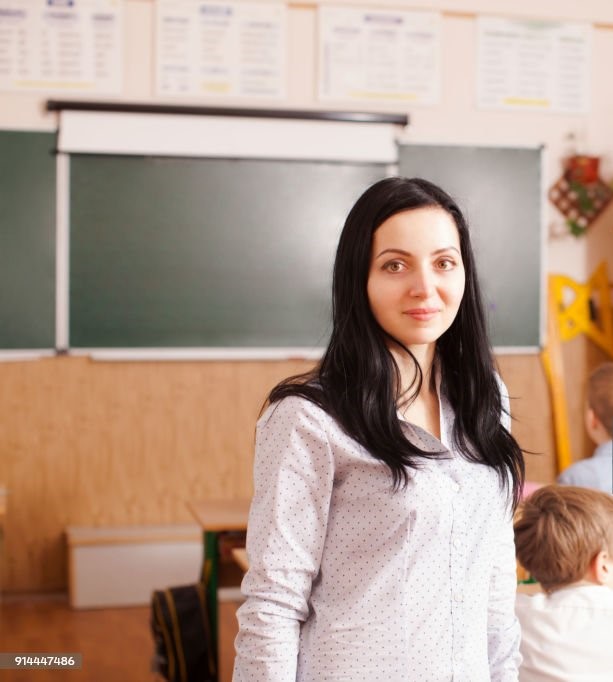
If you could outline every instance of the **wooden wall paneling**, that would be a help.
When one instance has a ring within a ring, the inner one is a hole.
[[[500,355],[496,359],[501,376],[507,387],[511,399],[512,433],[522,448],[534,454],[526,454],[526,476],[527,480],[545,483],[553,482],[555,475],[555,445],[553,435],[553,422],[548,387],[543,367],[539,355]]]
[[[571,444],[571,455],[574,462],[592,454],[594,446],[591,442],[585,430],[584,422],[585,400],[585,382],[590,369],[589,354],[592,343],[584,334],[562,343],[562,352],[564,372],[564,381],[567,401],[568,419]]]
[[[0,412],[3,416],[0,432],[0,472],[9,491],[2,570],[6,592],[53,591],[67,588],[66,546],[63,531],[67,525],[109,526],[192,522],[185,501],[196,499],[232,499],[250,496],[255,422],[267,393],[278,380],[311,367],[311,362],[95,362],[83,357],[58,357],[29,362],[0,363]],[[524,447],[544,453],[528,462],[529,477],[543,482],[551,479],[551,425],[548,396],[537,356],[507,356],[499,358],[502,375],[514,397],[514,432]]]
[[[0,408],[3,418],[0,445],[1,473],[9,491],[3,573],[6,592],[59,590],[66,587],[66,554],[63,531],[67,525],[118,525],[178,523],[193,521],[184,503],[191,499],[246,497],[251,494],[251,468],[255,422],[268,390],[281,378],[311,366],[303,362],[256,363],[230,362],[104,363],[71,357],[0,365]]]

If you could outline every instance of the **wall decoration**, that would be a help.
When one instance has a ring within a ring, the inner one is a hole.
[[[565,160],[563,174],[549,190],[549,199],[566,218],[566,224],[573,236],[579,237],[585,234],[587,229],[606,207],[613,197],[613,189],[599,177],[599,157],[583,155],[574,155]]]

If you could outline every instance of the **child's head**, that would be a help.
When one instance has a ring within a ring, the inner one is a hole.
[[[589,375],[587,383],[587,396],[586,427],[589,435],[595,442],[600,443],[610,439],[613,434],[613,362],[608,362],[600,365]]]
[[[521,506],[514,526],[517,557],[522,566],[538,581],[546,592],[584,580],[613,587],[613,496],[604,492],[572,486],[549,485],[540,488],[527,498]]]

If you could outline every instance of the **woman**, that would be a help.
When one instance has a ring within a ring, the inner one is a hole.
[[[519,629],[513,612],[516,580],[512,520],[524,475],[522,451],[509,433],[508,398],[494,370],[467,225],[456,203],[438,187],[422,179],[388,178],[367,189],[351,210],[340,237],[334,269],[332,336],[322,360],[313,372],[284,381],[271,391],[268,408],[258,423],[256,438],[255,491],[249,518],[247,547],[251,564],[242,586],[247,599],[238,614],[240,629],[236,642],[235,682],[345,681],[353,682],[517,681]]]

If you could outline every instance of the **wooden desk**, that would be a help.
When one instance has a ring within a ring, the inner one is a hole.
[[[232,557],[221,557],[219,551],[219,533],[233,531],[246,531],[250,500],[211,500],[188,503],[188,508],[203,530],[204,542],[204,557],[201,577],[206,589],[208,608],[212,637],[218,662],[220,661],[219,650],[219,611],[217,593],[219,587],[240,585],[243,573],[236,562]]]
[[[205,532],[215,532],[237,530],[245,530],[247,526],[247,522],[250,503],[250,500],[208,500],[188,503],[188,508]]]

